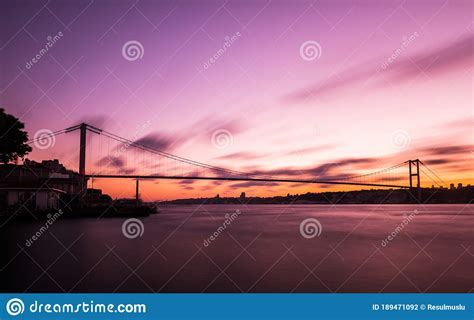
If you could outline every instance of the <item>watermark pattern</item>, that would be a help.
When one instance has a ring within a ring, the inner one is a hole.
[[[322,226],[318,219],[312,218],[307,218],[300,223],[300,228],[299,226],[301,236],[302,236],[307,239],[311,239],[320,236],[322,232]]]
[[[240,32],[236,32],[231,36],[226,36],[224,39],[224,43],[221,48],[208,59],[204,64],[204,69],[208,69],[209,67],[215,63],[226,53],[227,49],[231,47],[234,42],[241,37],[241,33]]]
[[[34,144],[36,148],[41,149],[47,149],[54,146],[55,145],[55,141],[56,139],[54,134],[51,130],[47,129],[40,129],[35,133],[34,138]]]
[[[224,149],[228,147],[233,145],[233,136],[229,130],[223,129],[219,129],[215,131],[214,131],[211,138],[211,141],[214,147],[218,149]]]
[[[113,155],[116,159],[117,158],[121,155],[126,152],[127,149],[131,146],[133,142],[137,140],[138,138],[143,132],[145,130],[151,125],[151,121],[149,119],[145,124],[139,125],[137,125],[136,130],[134,134],[130,140],[131,140],[131,142],[127,142],[123,144],[116,150],[115,151]]]
[[[321,57],[322,53],[322,48],[320,44],[317,41],[313,40],[309,40],[303,43],[302,43],[299,50],[300,56],[303,60],[308,61],[312,61]]]
[[[409,146],[411,142],[411,138],[408,132],[404,130],[400,129],[396,129],[398,130],[393,131],[391,135],[390,140],[392,146],[397,149],[403,149]]]
[[[135,61],[139,59],[142,59],[144,55],[144,48],[141,42],[140,42],[136,40],[132,40],[127,42],[122,46],[122,54],[123,58],[129,61]]]
[[[231,214],[225,214],[225,219],[223,223],[216,230],[211,236],[204,240],[203,245],[206,247],[208,247],[212,241],[216,240],[220,235],[220,234],[226,230],[227,226],[229,226],[232,222],[238,218],[241,213],[241,210],[237,210]]]
[[[385,70],[386,69],[393,63],[395,62],[402,53],[410,44],[412,42],[419,36],[418,32],[415,32],[409,36],[405,36],[403,37],[403,41],[400,47],[394,51],[386,61],[382,63],[381,68]]]
[[[415,209],[413,212],[408,215],[406,215],[402,221],[386,238],[382,240],[381,245],[382,247],[386,247],[390,241],[391,241],[396,238],[397,235],[414,219],[419,212]]]
[[[126,238],[130,239],[134,239],[143,235],[144,231],[144,226],[142,222],[138,219],[134,218],[130,218],[130,219],[125,220],[122,225],[122,233]]]
[[[47,215],[47,220],[34,235],[27,239],[25,244],[28,248],[29,247],[43,235],[49,228],[51,226],[63,215],[63,211],[60,209],[52,215],[50,214]]]
[[[7,313],[11,316],[17,316],[23,313],[25,308],[24,304],[22,300],[17,298],[13,298],[8,301],[6,305],[6,309]]]
[[[46,55],[51,48],[63,37],[63,34],[60,30],[56,35],[47,37],[47,41],[43,48],[36,54],[33,58],[26,62],[26,66],[25,64],[26,69],[31,69],[34,65],[40,61],[42,57]]]

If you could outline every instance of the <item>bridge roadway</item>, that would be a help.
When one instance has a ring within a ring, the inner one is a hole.
[[[138,180],[149,179],[160,179],[183,180],[213,180],[236,181],[244,181],[267,182],[294,183],[321,184],[348,185],[365,186],[408,189],[411,187],[407,186],[385,184],[351,182],[320,180],[309,180],[289,179],[267,178],[257,178],[235,177],[211,177],[189,176],[172,176],[150,175],[113,175],[93,174],[89,174],[84,177],[97,179],[102,178],[107,179],[111,178],[134,179]]]

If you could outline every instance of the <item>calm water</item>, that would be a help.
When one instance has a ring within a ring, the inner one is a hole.
[[[41,229],[41,223],[9,223],[0,229],[2,242],[0,277],[2,291],[30,292],[472,292],[474,286],[474,205],[234,205],[170,206],[161,208],[161,213],[142,219],[143,234],[132,240],[123,235],[122,225],[126,219],[58,219],[28,247],[26,241]],[[320,237],[304,238],[299,230],[302,220],[316,218],[322,226]],[[226,220],[226,216],[239,208],[241,215],[227,216],[226,230],[218,229]],[[395,236],[384,248],[382,241],[393,232]]]

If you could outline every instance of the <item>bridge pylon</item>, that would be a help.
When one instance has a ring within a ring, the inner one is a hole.
[[[81,178],[80,183],[80,192],[79,201],[82,202],[82,197],[84,193],[87,188],[87,180],[88,178],[86,174],[86,167],[87,133],[88,130],[95,133],[100,134],[102,130],[94,127],[85,123],[81,123],[81,124],[71,127],[65,129],[66,134],[67,133],[79,130],[80,134],[79,155],[79,173]]]
[[[409,169],[409,173],[410,191],[413,191],[414,187],[413,181],[413,177],[417,177],[416,178],[417,198],[420,203],[421,201],[421,196],[420,175],[420,162],[419,158],[414,160],[408,160]],[[413,169],[417,170],[415,171],[415,173]]]
[[[84,122],[79,125],[80,133],[80,142],[79,169],[79,173],[81,176],[81,182],[80,189],[81,193],[83,194],[86,188],[87,188],[85,174],[86,149],[86,140],[87,126]]]

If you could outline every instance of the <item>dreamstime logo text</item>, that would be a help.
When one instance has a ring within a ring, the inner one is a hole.
[[[406,131],[401,129],[398,129],[391,133],[390,141],[392,146],[397,149],[403,149],[409,146],[411,141],[410,135]]]
[[[24,304],[22,300],[17,298],[13,298],[8,301],[6,305],[6,309],[7,313],[11,316],[16,316],[23,313],[25,308]]]
[[[129,61],[135,61],[139,59],[142,59],[144,55],[144,49],[143,45],[139,41],[133,40],[126,42],[122,47],[122,57]]]
[[[403,41],[400,47],[393,52],[387,60],[387,61],[382,63],[381,68],[385,70],[386,69],[393,63],[395,62],[402,53],[410,44],[412,42],[419,36],[418,32],[415,32],[409,36],[405,36],[403,37]]]
[[[55,136],[53,132],[51,130],[47,129],[40,129],[35,133],[34,138],[34,145],[39,149],[46,149],[54,146],[55,144]]]
[[[134,218],[130,218],[130,219],[125,220],[122,225],[122,233],[126,238],[130,239],[134,239],[143,235],[144,231],[144,226],[142,222],[138,219]]]
[[[63,212],[60,208],[59,210],[52,215],[50,214],[47,215],[47,220],[33,236],[26,240],[25,246],[29,247],[43,235],[49,228],[55,222],[62,216]]]
[[[230,131],[229,131],[225,129],[219,129],[215,131],[214,131],[211,138],[211,141],[214,147],[218,149],[224,149],[228,147],[233,145],[233,137]]]
[[[321,57],[322,51],[321,45],[316,41],[312,40],[309,40],[301,44],[299,52],[300,52],[300,56],[303,60],[308,61],[312,61]]]
[[[62,314],[61,319],[65,319],[66,315],[72,315],[67,317],[76,319],[85,317],[89,318],[87,314],[98,314],[92,318],[104,318],[104,314],[132,314],[147,313],[147,305],[142,303],[121,303],[117,304],[113,303],[97,303],[92,300],[88,301],[83,301],[76,303],[57,303],[53,302],[47,303],[43,303],[46,298],[42,297],[41,301],[35,300],[31,303],[24,303],[21,299],[15,298],[10,299],[6,305],[6,311],[10,316],[15,317],[24,313],[26,313],[19,318],[23,319],[36,318],[34,319],[44,318],[51,318],[51,314]],[[105,316],[105,318],[110,318],[109,316]],[[32,317],[28,317],[31,313]],[[98,316],[99,313],[103,316]],[[79,315],[83,313],[82,317]],[[44,317],[39,316],[40,314]]]
[[[47,37],[47,42],[41,50],[29,61],[25,64],[26,69],[30,69],[37,63],[38,63],[41,58],[45,55],[46,55],[50,48],[52,48],[63,36],[63,34],[60,30],[56,35]]]
[[[320,222],[316,219],[314,218],[307,218],[300,223],[300,233],[303,237],[307,239],[311,239],[317,236],[318,237],[321,235],[322,231],[322,226]]]
[[[241,213],[241,210],[237,210],[231,214],[225,214],[225,219],[223,223],[216,230],[211,236],[204,240],[203,245],[206,247],[208,247],[212,241],[216,240],[220,235],[220,234],[226,230],[227,226],[229,226],[232,222],[238,218]]]
[[[386,247],[390,241],[392,241],[416,216],[419,212],[415,209],[413,212],[408,215],[406,215],[402,221],[386,238],[382,240],[381,245],[382,247]]]
[[[228,48],[230,48],[233,43],[239,38],[241,37],[241,33],[237,31],[234,35],[230,36],[226,36],[224,39],[224,43],[221,48],[208,59],[204,64],[204,69],[207,69],[212,65],[217,62],[217,60],[225,54]]]
[[[151,125],[151,121],[149,119],[145,124],[142,125],[138,125],[134,134],[132,138],[130,140],[132,141],[128,141],[121,145],[114,153],[114,157],[117,158],[127,150],[138,138],[143,132],[146,129]]]

